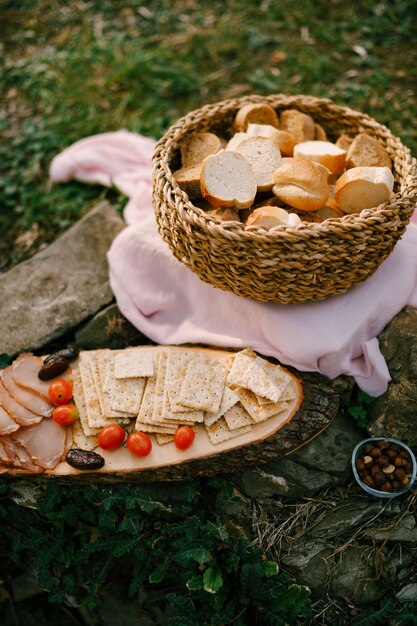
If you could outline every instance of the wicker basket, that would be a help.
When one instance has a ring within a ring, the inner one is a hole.
[[[254,95],[207,105],[188,114],[171,127],[157,144],[153,160],[153,202],[160,234],[170,247],[176,257],[206,282],[242,297],[264,302],[295,303],[322,299],[345,292],[371,275],[391,252],[404,231],[417,201],[417,166],[408,149],[386,128],[365,114],[334,104],[331,100],[302,95],[290,96],[278,94],[264,97]],[[240,222],[220,222],[195,206],[173,180],[172,171],[179,167],[179,147],[183,138],[191,131],[208,129],[229,138],[233,119],[238,109],[246,103],[267,102],[279,112],[287,108],[295,108],[312,116],[326,131],[330,140],[335,140],[341,132],[353,135],[365,131],[371,134],[385,146],[392,159],[395,181],[395,194],[390,203],[341,218],[332,218],[320,223],[304,223],[296,228],[284,226],[267,231],[258,226],[247,229]]]

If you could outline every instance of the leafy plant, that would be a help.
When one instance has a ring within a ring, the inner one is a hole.
[[[3,558],[0,568],[0,576],[5,580],[14,569],[24,569],[27,563],[34,563],[39,586],[48,591],[50,602],[90,608],[99,606],[106,587],[117,575],[125,580],[128,596],[136,599],[139,606],[144,593],[151,603],[156,599],[169,615],[168,623],[174,626],[212,626],[231,622],[243,626],[262,618],[264,624],[285,625],[300,616],[310,616],[309,589],[297,584],[280,570],[277,563],[267,560],[242,532],[221,519],[216,513],[214,505],[216,494],[221,490],[231,496],[224,481],[194,481],[175,486],[175,498],[157,484],[154,488],[121,484],[112,486],[46,485],[36,503],[36,510],[23,506],[18,486],[3,480],[0,484],[3,499],[0,511],[0,545]]]
[[[355,397],[354,404],[348,407],[347,411],[349,415],[353,417],[358,425],[362,428],[366,428],[368,425],[368,408],[370,404],[374,401],[374,398],[370,396],[366,393],[359,389]]]

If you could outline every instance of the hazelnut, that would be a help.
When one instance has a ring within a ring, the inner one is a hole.
[[[363,460],[364,459],[357,458],[355,462],[356,469],[360,472],[362,472],[365,468],[365,464]]]
[[[404,468],[400,467],[397,467],[394,471],[394,478],[397,480],[401,482],[404,478],[406,474]]]
[[[381,440],[377,442],[377,446],[381,449],[384,449],[389,448],[389,442],[385,440]]]
[[[390,464],[390,460],[388,456],[384,454],[382,454],[377,460],[378,464],[382,467],[388,466]]]
[[[371,466],[371,475],[374,476],[376,475],[376,473],[380,472],[380,467],[376,463]]]
[[[363,460],[364,461],[365,467],[370,467],[373,463],[373,458],[370,456],[365,456]]]
[[[380,488],[381,491],[386,492],[392,492],[393,490],[392,486],[391,481],[386,481]]]
[[[386,480],[386,477],[384,473],[380,471],[378,471],[374,476],[374,482],[375,484],[378,488],[382,486]]]
[[[404,467],[407,463],[407,461],[403,458],[399,456],[397,456],[394,461],[394,465],[398,467]]]
[[[381,449],[377,447],[374,447],[369,453],[371,457],[375,459],[379,457],[382,453]]]
[[[389,447],[397,452],[399,452],[401,449],[399,445],[395,443],[391,443]]]
[[[364,483],[371,487],[374,487],[375,484],[374,479],[372,476],[367,475],[364,479]]]
[[[393,473],[395,470],[395,466],[391,464],[387,465],[389,466],[384,467],[382,471],[387,475],[393,474]]]
[[[408,451],[402,450],[400,450],[398,456],[399,456],[407,460],[408,460],[409,456],[407,452]]]
[[[387,455],[391,462],[397,457],[397,452],[391,449],[389,449],[385,451],[386,456]]]
[[[402,481],[401,481],[403,486],[407,485],[409,482],[409,478],[406,476],[405,475]]]
[[[391,483],[392,485],[393,491],[397,492],[401,489],[402,485],[403,484],[399,481],[394,479]]]
[[[366,443],[363,449],[363,453],[366,455],[370,453],[369,452],[374,448],[374,445],[371,443]]]

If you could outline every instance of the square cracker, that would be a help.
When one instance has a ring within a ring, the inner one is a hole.
[[[253,424],[253,420],[249,414],[245,409],[240,403],[235,404],[229,409],[224,413],[224,419],[227,425],[230,430],[234,430],[240,428]]]
[[[118,352],[114,356],[114,377],[117,379],[145,377],[153,376],[155,372],[155,350],[152,348],[130,348],[130,349]]]
[[[73,446],[74,447],[90,451],[97,447],[97,435],[86,435],[84,431],[83,426],[80,419],[76,420],[72,426]]]
[[[176,381],[180,381],[181,386],[186,373],[189,362],[196,356],[196,350],[194,349],[178,348],[180,349],[172,348],[168,351],[167,365],[163,409],[163,414],[167,415],[170,411],[170,400],[175,407],[177,399],[177,389],[175,385]]]
[[[97,361],[101,385],[103,392],[104,411],[107,418],[131,418],[137,415],[142,397],[144,385],[144,379],[115,379],[113,375],[113,356],[110,350],[106,353],[101,354]],[[130,410],[126,410],[128,406]]]
[[[72,369],[73,395],[73,399],[76,406],[79,412],[79,422],[81,427],[84,434],[87,438],[98,434],[101,428],[93,428],[89,426],[88,422],[85,402],[83,389],[79,369]]]
[[[227,384],[234,386],[243,386],[242,382],[244,382],[244,374],[247,369],[251,366],[253,361],[257,355],[249,348],[236,353],[233,361],[232,366],[228,374],[227,380]]]
[[[230,409],[239,401],[239,397],[233,390],[226,386],[223,395],[219,410],[215,413],[205,413],[204,422],[206,426],[210,426],[219,419]]]
[[[216,445],[223,442],[239,436],[248,432],[252,430],[252,426],[246,426],[241,428],[237,428],[233,430],[229,429],[225,420],[224,421],[223,417],[210,426],[206,428],[209,437],[212,444]]]
[[[241,388],[236,388],[235,391],[241,403],[253,420],[255,422],[261,422],[286,410],[289,403],[281,401],[277,403],[271,403],[264,405],[260,405],[256,396],[252,391]]]
[[[102,412],[99,398],[93,376],[88,352],[81,352],[79,362],[79,371],[80,373],[86,412],[88,426],[91,428],[99,428],[107,425],[108,421]]]
[[[178,403],[186,407],[215,413],[219,410],[225,386],[226,376],[226,371],[217,361],[200,358],[196,358],[189,363],[184,381],[178,399]]]
[[[278,367],[259,357],[256,357],[251,364],[245,371],[242,376],[241,387],[251,390],[257,395],[266,398],[275,403],[279,401],[291,378]]]

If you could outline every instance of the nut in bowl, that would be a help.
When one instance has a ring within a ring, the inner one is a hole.
[[[361,441],[354,449],[352,455],[352,468],[355,479],[361,488],[369,494],[382,498],[392,498],[403,494],[411,488],[416,478],[417,466],[416,458],[410,448],[402,442],[389,437],[374,437]]]

